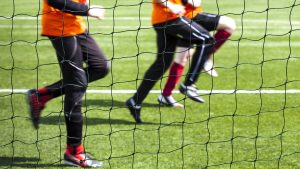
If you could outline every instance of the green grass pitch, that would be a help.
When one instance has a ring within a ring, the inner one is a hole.
[[[170,169],[183,168],[187,169],[202,168],[237,168],[241,169],[254,168],[300,168],[300,92],[283,92],[292,90],[300,91],[300,0],[272,0],[203,0],[204,11],[230,16],[236,20],[237,30],[227,43],[215,55],[215,65],[220,77],[212,78],[203,72],[196,86],[203,90],[223,91],[238,90],[258,91],[257,93],[234,93],[204,94],[205,104],[197,104],[177,93],[174,97],[186,105],[183,110],[160,106],[156,101],[158,94],[149,94],[142,109],[142,117],[146,124],[136,125],[124,105],[124,101],[132,95],[119,93],[87,93],[84,98],[84,143],[86,150],[105,163],[105,168],[151,168]],[[21,92],[4,92],[4,89],[27,89],[41,87],[52,83],[61,77],[54,51],[48,39],[40,35],[40,17],[42,0],[9,0],[1,1],[0,22],[0,162],[0,168],[72,168],[63,165],[62,160],[66,142],[66,135],[62,107],[63,96],[51,101],[43,112],[39,131],[33,128],[28,115],[28,108],[25,101],[25,94]],[[106,20],[98,21],[90,18],[87,20],[90,31],[112,63],[111,73],[105,78],[90,84],[89,89],[100,90],[135,90],[143,77],[145,71],[155,58],[156,49],[155,34],[150,24],[151,0],[90,0],[91,4],[102,4],[106,9]],[[161,90],[165,82],[167,74],[154,86],[154,90]],[[270,91],[270,93],[259,93],[260,90]]]

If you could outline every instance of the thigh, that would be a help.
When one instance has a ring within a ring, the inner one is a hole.
[[[200,25],[193,21],[185,17],[181,17],[177,19],[169,22],[167,27],[166,28],[166,33],[170,35],[171,36],[175,37],[180,40],[182,40],[189,44],[203,44],[206,40],[210,40],[211,38],[211,36],[207,30]]]
[[[156,34],[157,52],[157,57],[155,62],[160,66],[157,67],[161,68],[163,67],[168,68],[171,63],[172,62],[176,47],[178,38],[169,35],[166,31],[165,26],[157,26],[159,27],[155,27]]]
[[[77,66],[82,67],[82,61],[83,61],[82,57],[81,46],[78,44],[77,39],[75,36],[71,36],[67,37],[49,37],[50,41],[51,41],[53,46],[56,51],[57,56],[58,60],[60,63],[64,61],[70,61]]]
[[[161,53],[167,54],[174,53],[176,46],[178,38],[174,37],[175,36],[170,36],[167,32],[165,25],[155,25],[154,28],[156,32],[156,41],[158,52],[158,54],[163,54]]]
[[[64,87],[65,85],[78,86],[85,87],[87,83],[86,81],[86,77],[85,72],[83,68],[83,60],[81,48],[77,41],[76,37],[72,36],[70,37],[48,37],[51,41],[54,48],[55,48],[63,77]]]
[[[204,13],[200,13],[196,15],[192,20],[194,21],[203,27],[207,30],[209,31],[213,31],[217,29],[219,22],[221,16],[216,14]]]
[[[103,52],[96,42],[92,36],[86,33],[85,34],[77,35],[78,42],[81,47],[82,54],[83,56],[83,60],[91,67],[99,67],[99,66],[107,68],[107,59],[104,54]]]

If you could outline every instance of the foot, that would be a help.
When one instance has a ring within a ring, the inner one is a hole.
[[[44,99],[41,96],[40,98],[40,94],[37,89],[32,89],[27,92],[27,100],[30,110],[30,114],[33,125],[37,130],[39,126],[41,112],[45,107],[45,105],[48,100]]]
[[[207,74],[208,74],[213,77],[217,77],[218,75],[218,74],[214,68],[213,65],[213,60],[212,59],[208,59],[205,63],[203,68]]]
[[[142,121],[140,117],[141,106],[136,104],[133,98],[131,98],[127,100],[125,104],[126,104],[127,108],[129,109],[132,116],[137,124],[143,123],[142,122]]]
[[[200,103],[204,103],[205,102],[203,98],[200,97],[197,91],[197,89],[195,85],[187,86],[182,83],[181,85],[180,83],[179,91],[183,94],[195,101]]]
[[[104,165],[102,161],[100,161],[94,160],[90,154],[84,152],[84,151],[80,153],[73,154],[68,151],[66,151],[64,155],[64,163],[67,165],[86,168],[91,168],[102,167]]]
[[[158,102],[163,105],[165,105],[179,108],[183,108],[184,106],[176,101],[173,97],[172,95],[168,96],[166,96],[160,95],[158,98]]]

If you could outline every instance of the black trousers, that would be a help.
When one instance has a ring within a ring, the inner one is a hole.
[[[191,66],[190,67],[184,83],[187,85],[190,85],[196,82],[199,76],[201,70],[205,62],[208,58],[212,51],[214,42],[214,38],[210,35],[208,31],[201,26],[195,22],[185,17],[181,17],[176,19],[162,23],[154,25],[157,37],[156,41],[158,50],[156,59],[154,62],[146,72],[144,78],[137,91],[133,97],[137,104],[141,104],[155,84],[163,75],[167,71],[171,64],[173,60],[174,53],[178,42],[180,40],[190,44],[194,44],[196,46],[196,50],[192,58]]]
[[[195,22],[200,25],[205,29],[210,32],[213,31],[217,30],[217,26],[218,26],[221,15],[206,13],[198,13],[195,17],[191,19],[194,23]],[[188,47],[192,48],[194,46],[190,42],[182,40],[179,40],[177,46],[184,47]]]
[[[104,77],[104,76],[108,74],[110,65],[108,61],[94,39],[89,35],[89,34],[85,33],[80,35],[64,37],[49,37],[56,52],[62,75],[62,80],[55,83],[46,87],[51,95],[54,97],[57,97],[65,94],[64,107],[64,111],[67,130],[67,145],[77,145],[81,144],[82,136],[82,127],[83,121],[81,109],[82,105],[82,98],[86,90],[88,83]],[[83,67],[84,61],[87,65],[87,67]]]

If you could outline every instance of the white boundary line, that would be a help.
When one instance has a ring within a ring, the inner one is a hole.
[[[295,94],[300,93],[300,89],[290,89],[286,90],[199,90],[197,91],[201,94],[235,94],[233,93],[240,94],[285,94],[283,93]],[[131,94],[136,92],[136,90],[87,90],[87,93],[93,93],[112,94],[110,93],[117,94]],[[24,93],[28,91],[30,89],[0,89],[0,93]],[[163,91],[160,90],[151,90],[150,93],[159,94]],[[175,91],[172,93],[179,93],[179,91]]]

